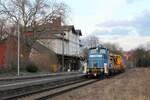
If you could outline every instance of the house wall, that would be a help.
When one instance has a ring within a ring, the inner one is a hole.
[[[44,70],[50,72],[57,72],[58,70],[58,61],[57,56],[53,51],[49,51],[49,52],[42,50],[44,51],[39,51],[33,48],[32,47],[29,58],[32,63],[33,61],[40,70]]]
[[[0,68],[4,67],[4,66],[6,62],[5,63],[6,54],[5,56],[6,52],[6,44],[2,43],[0,43]]]
[[[69,44],[68,42],[69,46],[69,54],[74,56],[78,56],[79,54],[80,49],[79,42],[79,35],[77,34],[75,34],[71,31],[68,32],[69,36]]]
[[[0,67],[2,68],[6,68],[11,67],[12,63],[15,64],[17,60],[17,39],[14,37],[11,37],[7,38],[7,40],[1,42],[0,45]]]
[[[63,47],[62,46],[62,42],[64,42],[64,55],[71,56],[79,56],[80,50],[79,39],[79,35],[75,35],[77,34],[72,33],[72,31],[65,31],[64,41],[61,39],[41,39],[37,41],[42,44],[48,48],[52,50],[57,54],[60,54],[61,56],[63,49],[62,51]]]

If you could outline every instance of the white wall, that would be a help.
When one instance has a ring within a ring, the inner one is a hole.
[[[73,31],[65,31],[66,35],[64,37],[65,39],[69,39],[69,41],[66,41],[64,40],[64,54],[70,56],[79,56],[80,51],[79,40],[79,35],[77,35],[73,33],[71,32]],[[62,43],[63,41],[60,39],[41,39],[37,41],[39,42],[48,48],[52,50],[56,53],[58,54],[62,54]]]

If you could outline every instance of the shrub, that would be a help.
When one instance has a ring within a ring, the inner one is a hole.
[[[8,73],[9,72],[8,69],[7,69],[4,68],[0,69],[0,74]]]
[[[17,71],[17,62],[13,61],[12,61],[10,66],[10,70],[13,71]]]
[[[38,70],[38,68],[35,64],[31,63],[27,65],[26,68],[27,71],[32,73],[36,73]]]

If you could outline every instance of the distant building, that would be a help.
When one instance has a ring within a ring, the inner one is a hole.
[[[37,42],[49,49],[53,51],[56,55],[57,56],[57,60],[56,64],[59,70],[67,71],[68,69],[71,70],[78,70],[79,68],[79,62],[81,57],[80,55],[81,45],[80,40],[80,36],[82,36],[81,30],[76,30],[73,25],[62,25],[61,22],[61,18],[58,18],[53,20],[53,23],[49,23],[40,27],[38,31],[36,31],[36,35],[38,35],[38,39]],[[27,32],[28,37],[29,36],[32,36],[33,34],[32,30],[31,30]],[[64,55],[64,68],[62,68],[62,60]],[[63,46],[64,44],[64,48],[63,50]],[[31,57],[32,59],[32,56]]]
[[[17,63],[18,51],[18,44],[17,37],[13,36],[9,35],[11,36],[9,36],[4,40],[0,41],[0,69],[6,68],[17,67]],[[20,57],[21,59],[20,64],[22,64],[23,61],[27,61],[28,59],[29,52],[30,52],[28,48],[22,41],[21,39],[20,46]],[[24,65],[22,65],[20,66],[24,67]]]
[[[16,63],[17,59],[17,38],[13,37],[14,36],[10,36],[4,40],[0,41],[0,69],[11,67],[11,65]]]
[[[5,58],[6,60],[6,52],[7,46],[5,42],[0,42],[0,68],[6,67],[5,66],[6,62]]]

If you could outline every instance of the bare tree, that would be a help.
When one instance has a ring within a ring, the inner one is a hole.
[[[87,60],[88,58],[88,48],[85,47],[82,52],[82,53],[84,60]]]
[[[82,39],[82,43],[83,42],[85,47],[89,48],[98,46],[100,42],[98,37],[90,35]]]
[[[113,43],[103,43],[104,47],[108,48],[112,53],[121,53],[122,52],[122,48],[118,46],[120,45]]]
[[[12,0],[8,1],[0,0],[0,15],[9,18],[9,21],[13,23],[14,24],[20,24],[21,28],[21,32],[22,34],[26,31],[29,26],[31,27],[31,25],[34,30],[36,26],[46,24],[44,23],[50,22],[55,18],[60,17],[64,20],[66,17],[69,10],[68,8],[69,8],[65,3],[61,2],[56,2],[56,0],[52,1],[54,0]]]
[[[132,51],[133,53],[132,52],[132,57],[131,61],[132,59],[135,64],[135,67],[146,67],[150,66],[149,58],[150,60],[149,50],[144,49],[146,48],[140,47]]]
[[[5,40],[3,39],[7,38],[8,34],[8,28],[6,26],[6,20],[4,19],[0,19],[0,40]]]
[[[83,44],[83,49],[82,54],[84,58],[84,60],[87,60],[88,56],[88,49],[94,47],[98,46],[100,43],[99,38],[95,36],[91,35],[90,35],[86,37],[85,37],[82,39],[81,40]]]
[[[2,23],[2,26],[9,25],[13,25],[13,30],[15,34],[17,30],[17,25],[19,25],[20,35],[21,39],[21,45],[25,44],[24,48],[22,45],[20,49],[20,54],[24,54],[21,60],[26,59],[26,55],[28,57],[30,53],[31,48],[33,44],[38,38],[38,37],[33,36],[37,33],[36,31],[38,30],[39,26],[43,26],[48,23],[51,23],[52,20],[58,18],[59,16],[62,20],[64,22],[70,10],[68,6],[63,2],[62,2],[55,0],[0,0],[0,18],[7,18],[7,24],[6,22]],[[31,29],[32,30],[34,35],[31,37],[30,38],[23,34],[25,33],[29,30],[27,29]],[[4,33],[3,26],[2,28],[1,28],[3,31]],[[25,55],[24,53],[25,51]]]

